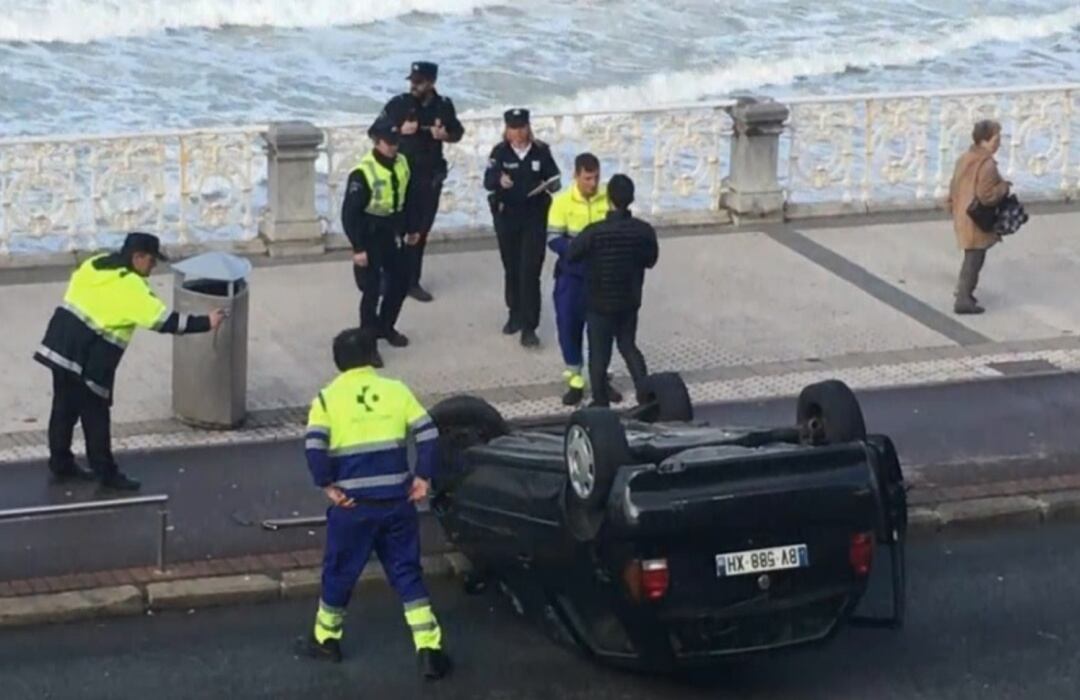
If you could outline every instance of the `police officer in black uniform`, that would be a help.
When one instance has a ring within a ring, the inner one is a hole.
[[[435,86],[439,67],[434,63],[420,61],[412,64],[408,79],[411,84],[410,91],[392,98],[385,106],[379,118],[388,121],[399,129],[401,136],[400,150],[408,159],[412,172],[417,211],[417,229],[409,234],[419,234],[419,243],[406,252],[408,295],[419,301],[428,302],[433,298],[420,284],[423,256],[428,236],[435,220],[443,183],[449,169],[443,154],[443,143],[458,143],[464,135],[464,128],[458,118],[452,101],[436,92]]]
[[[504,293],[509,317],[502,331],[508,336],[521,331],[521,344],[526,347],[534,347],[540,344],[536,332],[539,322],[541,302],[540,279],[545,253],[547,216],[552,192],[558,191],[560,171],[547,144],[534,139],[530,125],[530,115],[527,109],[515,108],[504,112],[505,131],[504,138],[491,152],[484,178],[485,187],[488,191],[505,276]]]

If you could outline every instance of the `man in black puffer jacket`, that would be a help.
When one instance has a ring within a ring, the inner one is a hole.
[[[632,216],[629,207],[634,197],[634,184],[629,177],[618,173],[610,179],[607,190],[612,209],[604,221],[589,225],[571,243],[568,253],[569,261],[587,261],[587,328],[589,348],[589,368],[593,397],[592,406],[609,406],[609,387],[607,376],[613,340],[617,345],[638,391],[647,373],[644,357],[636,345],[636,333],[645,270],[654,266],[658,258],[658,245],[655,231],[651,225]]]

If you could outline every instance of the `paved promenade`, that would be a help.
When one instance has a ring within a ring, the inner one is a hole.
[[[1008,374],[1080,368],[1080,297],[1075,293],[1080,265],[1080,207],[1039,208],[1022,231],[991,252],[977,296],[988,311],[981,317],[956,317],[950,310],[959,260],[949,223],[937,213],[815,220],[662,235],[660,262],[647,278],[640,336],[651,370],[682,370],[697,401],[724,401],[794,394],[807,382],[834,375],[862,388],[967,380]],[[118,449],[230,442],[295,435],[304,405],[334,373],[328,345],[334,333],[356,321],[358,296],[346,258],[329,256],[314,262],[259,264],[251,281],[248,424],[242,431],[209,434],[184,428],[170,419],[172,338],[144,332],[137,336],[120,369],[115,412]],[[424,281],[438,298],[432,305],[407,301],[399,328],[414,341],[408,349],[385,349],[386,373],[403,378],[429,399],[462,390],[483,394],[512,416],[559,411],[561,365],[550,300],[552,258],[545,266],[541,349],[530,351],[499,332],[504,319],[499,260],[492,247],[429,255]],[[66,286],[55,271],[0,273],[0,462],[43,456],[51,387],[48,372],[30,359],[53,309]],[[171,274],[152,278],[163,298],[171,298]],[[629,387],[620,359],[614,365],[618,384]]]

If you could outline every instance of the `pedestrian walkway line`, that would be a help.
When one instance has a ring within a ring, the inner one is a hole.
[[[789,226],[781,226],[766,231],[766,235],[772,240],[843,279],[876,299],[934,331],[963,346],[979,345],[994,342],[990,338],[974,330],[898,288],[829,248],[822,245]]]

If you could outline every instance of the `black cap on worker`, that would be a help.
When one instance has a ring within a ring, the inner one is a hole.
[[[382,140],[395,145],[400,142],[400,133],[397,127],[385,120],[377,119],[371,126],[368,131],[368,136],[374,140]]]
[[[340,371],[346,371],[357,368],[372,365],[377,354],[377,334],[369,329],[351,328],[340,332],[333,340],[333,355],[335,364]]]
[[[411,64],[410,74],[406,78],[410,80],[418,79],[436,81],[438,74],[438,65],[434,63],[425,61],[418,61]]]
[[[504,121],[506,126],[512,128],[519,128],[530,125],[530,113],[528,109],[520,108],[513,108],[504,112]]]
[[[607,186],[607,191],[610,202],[618,209],[627,209],[634,200],[635,187],[631,178],[623,174],[615,174],[610,179]]]
[[[140,232],[128,233],[121,248],[121,254],[128,258],[135,253],[146,253],[152,255],[160,261],[168,262],[169,258],[161,251],[160,242],[157,236],[148,233]]]

